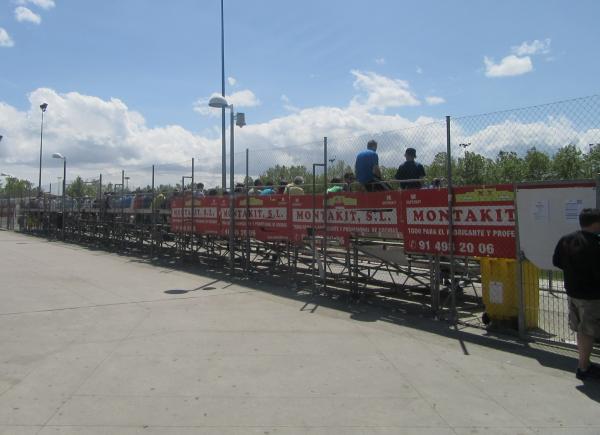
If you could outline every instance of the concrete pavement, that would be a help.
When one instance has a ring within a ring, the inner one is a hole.
[[[569,351],[557,351],[491,337],[474,330],[453,331],[445,324],[368,307],[349,308],[342,302],[308,298],[283,287],[228,282],[217,275],[152,265],[137,259],[0,230],[0,434],[20,435],[153,434],[381,434],[558,434],[600,434],[600,382],[583,385],[574,378],[575,355]]]

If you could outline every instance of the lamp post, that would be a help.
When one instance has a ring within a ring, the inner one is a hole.
[[[219,106],[221,109],[221,121],[222,119],[221,128],[222,150],[222,188],[224,192],[226,188],[226,142],[225,119],[225,106]],[[221,95],[224,100],[225,94],[225,83],[224,38],[224,9],[223,0],[221,0]],[[234,187],[230,186],[232,188]]]
[[[66,188],[65,190],[66,180],[66,157],[59,153],[53,153],[52,156],[54,158],[63,160],[63,166],[62,189],[62,202],[61,206],[62,212],[62,225],[61,232],[63,241],[65,238],[65,226],[66,222],[65,209],[65,194]]]
[[[48,106],[48,103],[44,103],[39,106],[41,110],[41,120],[40,139],[40,143],[39,166],[39,173],[38,192],[38,196],[41,196],[41,180],[42,162],[42,158],[43,136],[44,114]]]
[[[210,107],[223,109],[228,107],[230,110],[230,189],[229,193],[230,203],[230,220],[229,239],[230,261],[230,272],[233,277],[235,265],[235,251],[234,253],[235,237],[234,198],[234,126],[237,125],[240,127],[246,126],[245,119],[245,115],[242,113],[235,114],[233,104],[230,105],[224,97],[220,96],[216,96],[210,99],[209,104]]]

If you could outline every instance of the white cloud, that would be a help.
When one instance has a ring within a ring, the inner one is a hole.
[[[386,62],[385,58],[381,57],[375,59],[375,63],[379,65],[384,65]]]
[[[12,47],[14,46],[14,42],[8,33],[5,29],[0,27],[0,47]]]
[[[436,105],[441,104],[446,102],[446,101],[443,97],[435,96],[427,96],[429,97],[425,97],[425,100],[428,105]]]
[[[18,22],[29,22],[35,24],[41,24],[41,16],[33,12],[27,8],[22,6],[18,6],[14,11],[15,17]]]
[[[488,77],[501,77],[521,75],[533,71],[533,65],[530,56],[520,57],[513,55],[509,55],[504,57],[499,64],[495,64],[494,61],[486,56],[484,58],[484,63],[486,68],[485,75]]]
[[[237,82],[237,80],[233,77],[228,77],[228,84],[231,86],[235,86]]]
[[[153,163],[184,162],[194,156],[206,156],[203,168],[210,169],[217,156],[217,141],[194,135],[180,126],[175,125],[153,128],[148,127],[142,115],[129,109],[120,99],[103,100],[97,97],[72,92],[61,94],[51,89],[38,88],[29,95],[30,108],[25,112],[4,103],[0,103],[0,123],[3,127],[3,144],[8,146],[0,147],[0,161],[3,167],[23,168],[20,175],[33,180],[39,148],[40,114],[39,106],[40,102],[48,102],[48,108],[44,118],[44,169],[56,164],[49,156],[54,152],[59,152],[67,156],[70,173],[96,174],[101,171],[113,171],[117,168],[145,167],[147,171]],[[43,174],[46,184],[51,178],[47,169]],[[30,172],[23,172],[28,167]]]
[[[283,107],[287,110],[291,112],[298,112],[300,109],[297,107],[291,104],[291,100],[284,94],[281,95],[281,100],[284,104]]]
[[[518,46],[511,47],[511,52],[518,56],[532,55],[539,54],[547,54],[550,52],[551,38],[547,38],[541,41],[536,39],[536,40],[529,42],[525,41]]]
[[[178,125],[149,127],[141,114],[128,108],[125,102],[115,98],[107,100],[75,92],[59,93],[51,89],[39,88],[29,94],[29,107],[25,112],[0,101],[0,123],[4,137],[0,151],[0,165],[4,171],[37,182],[40,117],[39,104],[46,101],[49,105],[45,117],[43,179],[45,185],[61,173],[60,163],[48,157],[55,151],[68,156],[68,173],[90,178],[101,172],[105,181],[119,182],[121,168],[132,177],[130,185],[148,185],[151,179],[151,164],[157,164],[156,184],[175,183],[184,174],[189,174],[191,157],[197,157],[197,179],[211,186],[220,184],[220,125],[202,134],[195,134]],[[328,136],[329,155],[352,165],[357,152],[363,149],[371,136],[379,142],[378,152],[383,166],[393,167],[402,162],[402,149],[408,145],[416,147],[422,163],[430,163],[436,153],[447,150],[445,120],[426,117],[410,120],[399,115],[382,114],[365,105],[351,103],[344,107],[324,106],[306,108],[262,123],[253,123],[249,115],[247,127],[235,130],[239,153],[236,157],[236,179],[242,179],[245,169],[243,148],[250,148],[250,173],[254,176],[277,164],[303,164],[310,170],[312,163],[321,161],[323,154],[323,137]],[[600,142],[600,129],[582,131],[564,117],[547,118],[527,123],[513,119],[504,119],[473,129],[472,122],[455,119],[452,125],[453,143],[472,143],[471,150],[493,157],[501,150],[525,150],[533,145],[551,152],[569,143],[574,143],[587,151],[588,143]],[[290,99],[282,94],[281,102],[290,103]]]
[[[491,157],[495,157],[499,151],[524,151],[535,146],[538,150],[552,153],[561,147],[571,143],[579,146],[582,150],[586,151],[587,141],[594,137],[598,138],[599,130],[578,131],[567,117],[551,117],[535,122],[526,123],[510,119],[484,126],[480,129],[470,134],[464,134],[460,119],[453,122],[453,143],[471,143],[469,150]]]
[[[416,72],[417,74],[421,74],[423,73],[423,69],[419,66],[416,67]]]
[[[352,70],[355,80],[353,84],[354,88],[363,94],[355,97],[351,105],[360,106],[370,109],[375,109],[382,112],[389,107],[414,106],[420,104],[420,102],[411,91],[408,82],[403,80],[389,78],[372,72],[364,72],[357,70]]]
[[[234,105],[234,108],[251,107],[260,105],[260,101],[251,90],[241,90],[225,97],[228,103]],[[210,98],[221,95],[217,93],[213,93],[209,98],[201,98],[196,101],[193,106],[193,110],[203,115],[220,116],[220,109],[211,108],[208,105]]]
[[[17,5],[18,4],[23,5],[31,4],[46,10],[55,7],[55,1],[53,0],[16,0]]]

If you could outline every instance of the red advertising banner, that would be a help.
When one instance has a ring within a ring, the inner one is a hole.
[[[375,193],[336,193],[327,195],[327,236],[337,238],[340,243],[347,244],[351,235],[374,236],[396,238],[400,238],[401,202],[401,192],[377,192]],[[291,228],[294,234],[294,241],[300,241],[308,235],[308,229],[315,227],[318,234],[323,234],[325,215],[323,204],[324,196],[319,194],[315,198],[316,203],[313,207],[313,197],[309,195],[290,196]]]
[[[218,211],[219,209],[221,198],[217,197],[207,197],[205,198],[195,198],[194,203],[194,217],[193,222],[194,228],[194,232],[205,234],[219,234],[220,230],[220,224]],[[186,195],[186,198],[180,196],[172,199],[171,206],[171,228],[173,232],[192,232],[192,208],[191,195]]]
[[[211,234],[216,235],[220,233],[221,223],[219,219],[219,207],[221,198],[215,197],[205,197],[203,198],[196,198],[194,202],[194,232],[202,234]],[[191,213],[191,203],[188,205],[186,200],[186,207],[190,207],[190,215]]]
[[[291,236],[288,219],[288,195],[266,195],[262,196],[241,196],[236,198],[235,211],[235,225],[236,233],[241,236],[246,236],[246,227],[250,232],[250,237],[264,241],[289,240]],[[229,219],[229,208],[220,211],[225,226]],[[229,234],[228,228],[223,233]]]
[[[453,238],[454,254],[460,256],[515,258],[516,254],[515,240],[516,236],[514,197],[514,189],[512,185],[497,185],[489,187],[459,187],[454,190],[453,220],[454,224]],[[404,190],[405,228],[405,250],[412,253],[449,254],[449,234],[448,193],[446,189]]]

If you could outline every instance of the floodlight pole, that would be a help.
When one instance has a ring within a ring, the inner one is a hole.
[[[229,105],[230,111],[230,196],[230,235],[229,239],[230,251],[230,271],[232,278],[235,272],[235,215],[234,217],[235,209],[235,200],[234,177],[234,137],[235,117],[233,104]]]
[[[41,113],[41,119],[40,138],[40,142],[39,165],[39,170],[38,193],[38,197],[41,196],[41,182],[42,160],[43,137],[44,114],[44,113],[48,107],[48,103],[44,103],[40,105]]]
[[[222,107],[222,136],[221,134],[222,142],[222,188],[224,192],[226,189],[226,146],[225,113],[225,107]],[[224,99],[225,97],[225,76],[224,53],[224,9],[223,0],[221,0],[221,79],[222,89],[221,94]]]

